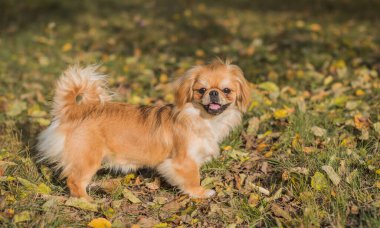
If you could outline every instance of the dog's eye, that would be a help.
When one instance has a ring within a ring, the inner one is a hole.
[[[228,88],[224,88],[223,91],[225,94],[228,94],[232,91]]]
[[[204,88],[202,88],[197,91],[201,94],[204,94],[206,91],[206,89]]]

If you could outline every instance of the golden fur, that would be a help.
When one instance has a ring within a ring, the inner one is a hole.
[[[86,192],[86,187],[103,162],[112,168],[126,172],[143,167],[149,167],[156,168],[161,175],[171,184],[193,197],[211,197],[215,192],[201,187],[199,169],[202,164],[219,154],[219,148],[218,143],[235,127],[241,123],[241,113],[246,111],[249,97],[248,86],[240,67],[219,61],[215,61],[208,65],[196,66],[191,69],[177,81],[175,105],[154,106],[137,106],[121,103],[111,102],[111,97],[106,87],[105,77],[97,73],[94,66],[83,68],[76,66],[69,68],[59,79],[54,99],[52,114],[54,118],[51,125],[40,134],[38,148],[42,159],[56,164],[63,177],[67,178],[67,184],[72,196],[90,199]],[[212,98],[211,94],[219,93],[218,98]]]

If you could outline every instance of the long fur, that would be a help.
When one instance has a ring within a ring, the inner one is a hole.
[[[85,106],[98,103],[103,104],[111,100],[111,94],[107,88],[106,76],[97,72],[98,66],[93,65],[82,68],[76,65],[70,67],[62,74],[57,82],[51,115],[53,116],[52,122],[47,129],[39,134],[37,148],[40,151],[39,156],[39,161],[47,161],[50,163],[55,164],[57,169],[63,168],[65,166],[62,162],[62,154],[64,150],[65,134],[59,131],[58,126],[59,128],[61,122],[66,120],[74,113]]]
[[[40,160],[55,164],[57,169],[61,169],[61,174],[66,180],[72,196],[90,198],[86,191],[86,187],[102,164],[106,164],[110,168],[126,172],[143,167],[149,167],[154,168],[173,185],[178,186],[180,190],[194,197],[209,197],[215,193],[213,190],[207,190],[200,186],[200,176],[199,169],[201,165],[219,154],[219,143],[228,135],[230,131],[241,123],[241,113],[245,111],[248,104],[248,87],[240,67],[219,61],[215,61],[208,65],[194,67],[178,80],[175,105],[151,106],[136,106],[123,103],[111,102],[111,95],[107,88],[106,79],[104,75],[97,73],[95,65],[84,68],[74,66],[65,71],[58,81],[52,111],[53,120],[50,126],[39,135],[38,149],[40,153]],[[218,91],[220,106],[227,107],[216,114],[209,110],[210,104],[210,91]],[[199,87],[207,87],[203,95],[199,93]],[[223,92],[225,88],[231,88],[230,94]]]

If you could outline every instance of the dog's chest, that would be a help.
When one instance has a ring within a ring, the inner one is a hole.
[[[219,115],[211,119],[197,118],[196,123],[193,124],[194,130],[189,145],[188,151],[193,159],[199,164],[206,162],[219,155],[219,144],[235,127],[241,123],[241,115],[239,111],[235,110],[227,110],[226,112]]]

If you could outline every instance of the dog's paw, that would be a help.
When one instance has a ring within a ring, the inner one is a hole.
[[[209,198],[215,195],[215,190],[209,189],[205,189],[201,187],[194,189],[191,190],[193,191],[187,191],[188,195],[192,198]]]
[[[216,191],[211,189],[205,191],[205,196],[208,198],[214,196],[216,193]]]

